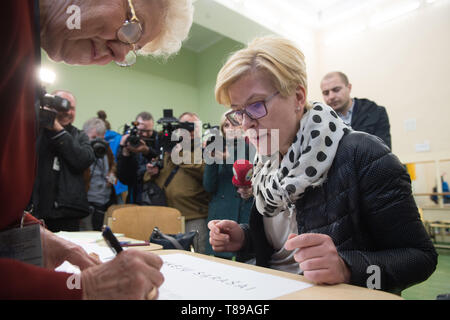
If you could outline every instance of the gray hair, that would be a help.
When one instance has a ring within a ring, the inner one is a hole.
[[[136,116],[136,120],[138,120],[140,118],[145,121],[149,121],[152,120],[152,121],[154,120],[152,114],[148,112],[144,111],[140,113]]]
[[[106,127],[104,122],[102,119],[96,117],[89,119],[83,124],[83,131],[87,134],[90,130],[95,129],[97,134],[102,135],[104,135],[106,131]]]
[[[193,21],[194,8],[192,4],[192,0],[163,0],[166,14],[165,15],[162,24],[162,29],[159,35],[140,50],[139,53],[143,55],[149,55],[167,57],[174,53],[178,52],[180,50],[182,43],[187,37]]]

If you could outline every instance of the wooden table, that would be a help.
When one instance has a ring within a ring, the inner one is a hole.
[[[403,300],[401,297],[387,292],[350,285],[344,284],[337,285],[315,285],[311,287],[279,297],[275,300]],[[233,261],[187,251],[177,250],[160,250],[152,252],[159,255],[173,254],[176,253],[181,253],[216,262],[229,265],[248,269],[260,272],[291,279],[311,283],[310,281],[306,280],[304,276],[289,273],[271,269]]]

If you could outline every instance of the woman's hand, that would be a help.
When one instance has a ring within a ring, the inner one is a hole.
[[[253,188],[249,186],[250,187],[239,187],[237,188],[237,192],[240,194],[241,198],[246,199],[248,199],[253,196]]]
[[[285,244],[285,250],[298,250],[294,255],[295,261],[299,263],[300,268],[307,279],[318,284],[330,284],[349,283],[351,275],[350,271],[343,259],[339,255],[332,239],[328,235],[322,234],[305,233],[300,235],[290,234]]]
[[[232,252],[239,251],[242,247],[244,243],[245,237],[244,232],[237,222],[230,220],[212,220],[208,223],[208,227],[210,230],[210,236],[209,241],[214,251],[219,252]]]
[[[160,270],[163,264],[162,259],[158,256],[152,253],[135,250],[126,250],[118,254],[114,259],[103,264],[89,268],[81,272],[81,284],[83,292],[83,299],[156,299],[158,295],[158,289],[165,280]]]
[[[93,255],[89,255],[83,248],[76,244],[55,235],[48,230],[41,227],[41,237],[43,249],[44,263],[44,267],[51,269],[55,269],[65,261],[67,261],[83,270],[89,267],[101,264],[101,261]]]

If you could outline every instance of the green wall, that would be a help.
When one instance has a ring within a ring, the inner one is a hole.
[[[112,63],[105,66],[70,66],[63,63],[53,63],[43,51],[42,58],[42,66],[49,68],[56,73],[56,80],[51,86],[47,86],[47,91],[58,89],[64,89],[73,92],[77,99],[77,112],[74,125],[80,128],[87,119],[96,116],[96,112],[101,109],[106,111],[113,130],[122,132],[124,124],[132,121],[139,112],[146,111],[151,112],[156,120],[162,117],[162,109],[170,108],[174,110],[174,115],[177,116],[186,111],[196,112],[204,122],[218,123],[225,108],[216,103],[214,97],[214,87],[217,74],[230,52],[239,49],[242,45],[228,38],[224,38],[199,54],[184,48],[175,56],[166,61],[157,60],[150,57],[138,57],[137,63],[129,68],[121,68]]]
[[[199,62],[198,67],[198,75],[199,103],[201,107],[200,112],[203,122],[209,122],[212,124],[219,124],[221,116],[228,109],[217,103],[215,99],[214,91],[217,75],[220,69],[226,61],[229,55],[234,52],[243,47],[243,45],[227,38],[225,38],[212,46],[210,47],[198,55]]]

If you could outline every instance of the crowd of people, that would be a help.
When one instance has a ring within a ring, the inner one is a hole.
[[[122,134],[112,130],[104,111],[89,119],[79,128],[74,127],[77,99],[70,91],[60,90],[52,93],[69,101],[68,107],[54,112],[54,118],[38,127],[37,115],[53,113],[40,107],[33,75],[41,46],[53,60],[74,64],[104,64],[114,61],[121,66],[132,65],[136,53],[168,55],[178,50],[192,23],[192,4],[190,0],[130,0],[104,6],[101,1],[81,3],[85,28],[72,38],[72,32],[62,32],[66,27],[61,8],[66,1],[41,0],[36,7],[30,1],[9,2],[0,21],[7,22],[8,30],[3,32],[6,49],[1,53],[2,77],[0,96],[2,100],[0,132],[6,139],[0,144],[0,158],[2,170],[0,232],[15,227],[44,222],[36,239],[42,242],[41,262],[31,266],[0,251],[0,298],[71,298],[76,299],[145,298],[163,284],[162,261],[156,254],[134,250],[123,251],[112,261],[102,263],[79,247],[54,235],[57,231],[100,230],[107,207],[121,201],[141,205],[164,205],[178,209],[185,218],[187,231],[198,231],[194,251],[303,275],[310,281],[320,284],[346,283],[366,287],[369,267],[376,265],[381,271],[379,289],[399,294],[404,289],[429,277],[437,265],[437,253],[422,223],[412,194],[409,175],[392,150],[386,109],[369,100],[350,97],[352,85],[343,72],[330,72],[320,84],[325,103],[309,101],[306,68],[303,54],[290,40],[269,36],[256,39],[229,57],[217,76],[215,95],[218,102],[230,108],[220,119],[214,142],[203,137],[200,116],[188,110],[170,121],[177,124],[176,129],[157,132],[152,114],[145,110],[137,115],[130,129]],[[67,287],[68,274],[54,272],[54,268],[66,260],[80,267],[82,287],[72,290]],[[163,198],[155,200],[147,194],[149,188],[162,190]],[[33,104],[37,107],[33,115],[29,110]],[[117,281],[124,274],[130,275],[125,280]]]
[[[188,150],[182,150],[181,146],[182,142],[169,144],[164,142],[163,133],[155,130],[155,121],[151,113],[144,111],[136,116],[132,126],[122,134],[109,130],[110,134],[119,144],[114,145],[106,140],[107,129],[110,125],[106,118],[106,112],[102,110],[97,113],[97,117],[88,119],[80,130],[73,125],[76,112],[76,99],[73,94],[67,91],[57,91],[53,93],[68,99],[71,105],[70,111],[59,111],[53,128],[44,128],[38,144],[39,162],[31,206],[36,217],[43,220],[51,232],[101,230],[104,222],[104,216],[108,208],[114,204],[124,203],[140,205],[162,205],[178,209],[185,218],[185,231],[198,231],[198,237],[194,242],[195,252],[214,254],[209,243],[207,222],[218,218],[235,220],[241,223],[247,223],[253,198],[250,185],[239,185],[236,179],[233,185],[233,165],[238,159],[238,139],[242,141],[245,150],[243,160],[253,160],[254,152],[250,154],[252,148],[244,138],[242,130],[234,128],[224,115],[220,122],[220,130],[215,131],[210,135],[204,135],[201,131],[200,118],[195,113],[185,112],[178,118],[168,119],[175,124],[189,123],[193,130],[189,132],[189,144],[193,146]],[[200,148],[203,156],[205,149],[214,140],[223,141],[221,150],[212,150],[212,161],[208,165],[203,159],[199,164],[195,162],[193,149]],[[150,202],[148,183],[158,186],[163,194],[162,202]],[[178,150],[182,153],[181,158],[190,160],[180,163],[172,160],[172,152]],[[233,253],[217,253],[218,256],[233,258]],[[126,185],[126,191],[116,190],[118,184]],[[219,158],[223,161],[213,161]]]

